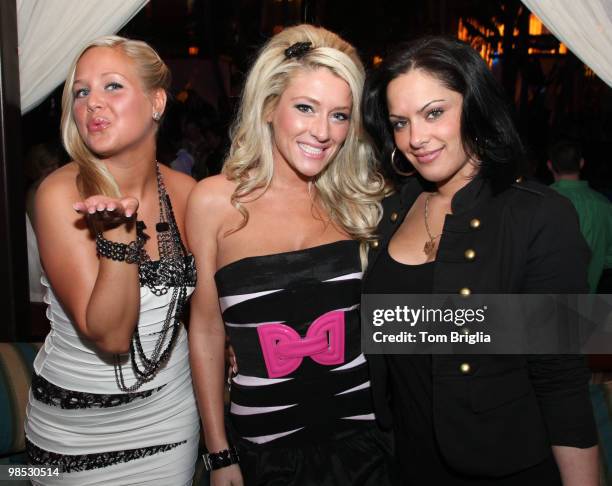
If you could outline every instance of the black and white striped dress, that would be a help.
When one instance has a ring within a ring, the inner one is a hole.
[[[359,243],[351,240],[344,240],[307,249],[263,256],[247,257],[221,268],[215,276],[223,318],[236,355],[239,372],[232,380],[230,414],[232,428],[243,446],[250,450],[293,449],[331,441],[375,428],[367,363],[361,351],[359,313],[362,273],[359,255]],[[247,484],[263,484],[267,481],[261,478],[261,464],[252,468],[257,470],[258,480],[249,477],[248,467],[241,461]],[[287,472],[289,484],[308,484],[309,481],[289,481],[298,471],[294,468]],[[384,448],[375,451],[374,455],[381,456]],[[264,462],[268,465],[274,462],[268,457]],[[354,454],[351,460],[360,460]],[[279,471],[272,471],[275,478]]]

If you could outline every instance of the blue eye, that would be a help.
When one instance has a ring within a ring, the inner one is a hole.
[[[433,109],[427,113],[427,119],[434,120],[438,118],[443,114],[444,110],[443,110],[439,108],[434,108],[436,109]]]
[[[332,115],[333,119],[342,122],[350,120],[350,115],[346,113],[341,112],[337,112]]]
[[[89,89],[87,88],[83,88],[76,90],[73,95],[75,99],[76,98],[82,98],[88,95],[89,93]]]
[[[313,112],[313,108],[309,105],[305,104],[298,104],[294,107],[298,110],[303,113],[311,113]]]
[[[123,88],[124,87],[120,84],[116,82],[110,82],[112,83],[108,83],[105,87],[106,90],[111,90],[111,91]]]

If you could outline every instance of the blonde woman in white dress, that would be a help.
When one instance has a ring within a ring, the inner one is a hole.
[[[62,137],[73,162],[53,172],[41,185],[36,196],[36,232],[46,281],[48,312],[52,328],[34,364],[34,373],[25,427],[30,464],[58,466],[65,471],[61,480],[50,478],[38,479],[39,484],[86,485],[122,485],[126,484],[167,485],[191,484],[197,452],[199,427],[188,362],[187,334],[179,319],[196,282],[194,260],[182,240],[186,199],[195,181],[156,163],[156,133],[164,111],[170,79],[169,70],[151,47],[142,42],[111,36],[94,40],[79,53],[69,72],[63,92]]]

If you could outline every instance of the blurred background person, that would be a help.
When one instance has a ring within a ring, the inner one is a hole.
[[[591,257],[588,269],[588,284],[591,292],[597,292],[602,275],[605,269],[612,269],[612,203],[600,193],[590,188],[588,182],[580,179],[580,174],[586,164],[579,144],[570,140],[559,140],[550,147],[547,165],[555,180],[551,187],[571,201],[578,214],[581,231],[591,250]],[[610,288],[602,289],[601,292],[610,292]]]

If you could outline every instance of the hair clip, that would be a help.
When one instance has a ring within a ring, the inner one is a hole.
[[[303,56],[310,50],[312,46],[312,42],[296,42],[285,50],[284,53],[287,59],[296,58],[300,59]]]

